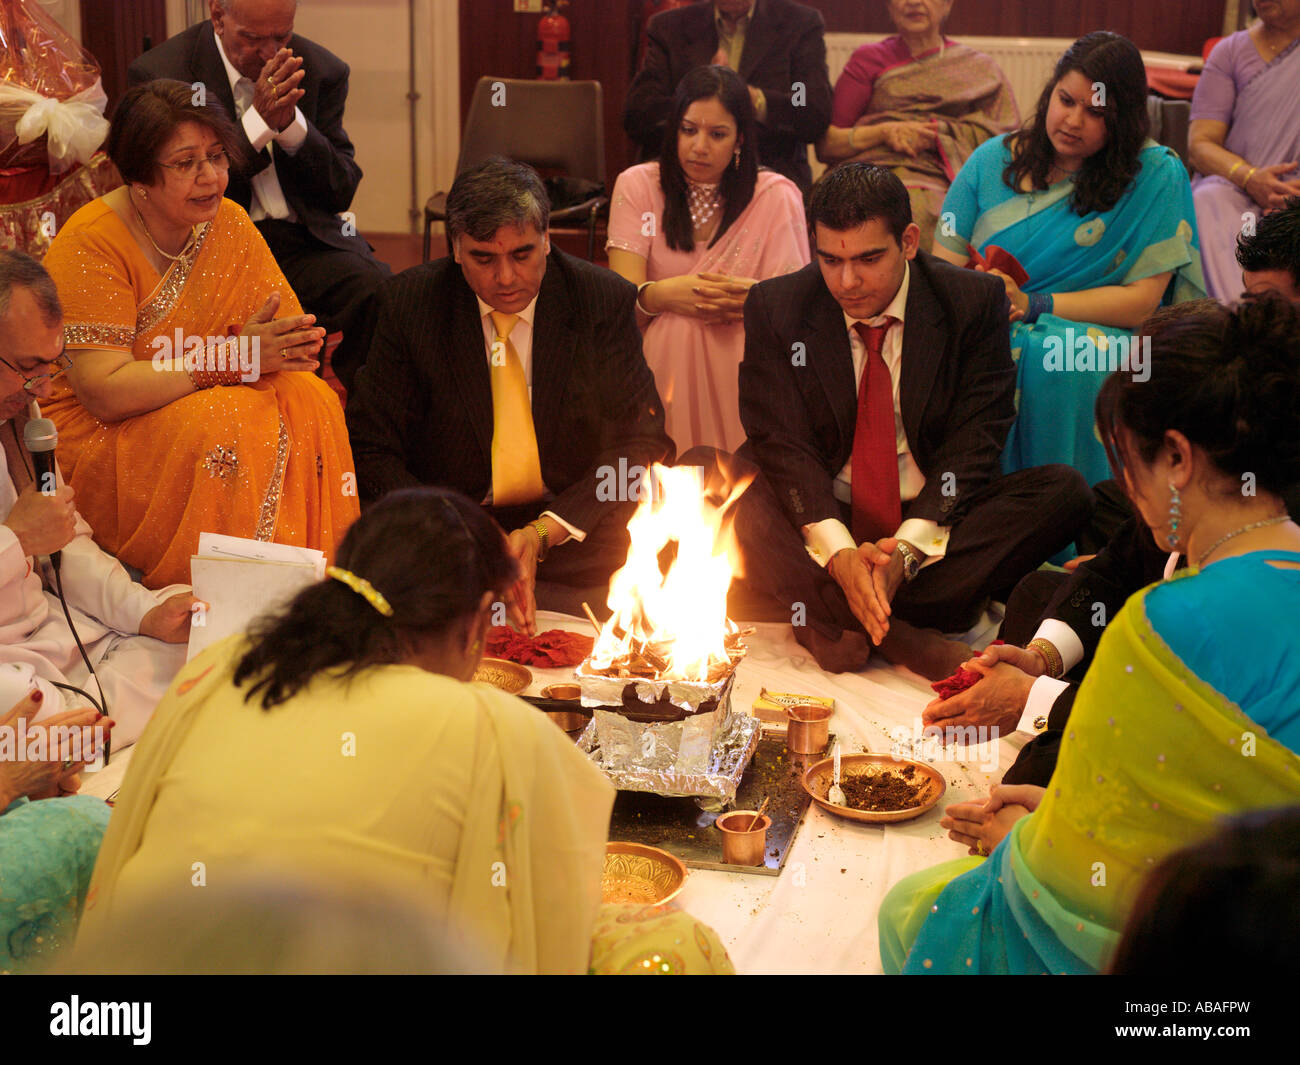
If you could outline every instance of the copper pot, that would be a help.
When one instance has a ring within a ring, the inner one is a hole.
[[[829,721],[834,711],[829,707],[810,704],[802,704],[787,708],[788,725],[787,730],[787,747],[792,752],[802,754],[820,753],[827,747],[829,736]]]
[[[763,864],[766,842],[766,832],[772,820],[765,814],[754,824],[756,811],[730,811],[716,818],[715,824],[722,834],[723,861],[728,864],[753,866]]]

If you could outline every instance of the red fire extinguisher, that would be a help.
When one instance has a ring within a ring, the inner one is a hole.
[[[539,23],[537,44],[538,48],[536,76],[541,80],[569,80],[571,58],[570,23],[560,12],[562,8],[567,7],[569,0],[555,0],[544,7],[544,14]]]

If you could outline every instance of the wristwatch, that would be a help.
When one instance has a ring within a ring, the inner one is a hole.
[[[902,556],[904,561],[904,579],[908,582],[912,581],[917,575],[921,567],[922,560],[908,544],[900,541],[896,548]]]

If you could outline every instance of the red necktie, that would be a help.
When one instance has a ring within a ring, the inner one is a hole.
[[[851,504],[853,537],[860,543],[892,536],[902,520],[892,380],[881,353],[886,333],[896,320],[891,318],[877,327],[858,322],[853,327],[863,341],[866,351],[859,387],[856,424],[851,462]]]

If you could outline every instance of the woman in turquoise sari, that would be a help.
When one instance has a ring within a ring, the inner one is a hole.
[[[1300,802],[1300,529],[1284,511],[1279,492],[1300,478],[1300,434],[1292,414],[1300,403],[1300,315],[1274,296],[1231,310],[1207,301],[1159,312],[1143,329],[1151,341],[1151,376],[1147,382],[1119,372],[1108,379],[1098,399],[1098,419],[1119,479],[1157,541],[1187,555],[1191,565],[1182,575],[1134,595],[1107,628],[1075,702],[1054,774],[1046,789],[1017,788],[1018,808],[993,801],[964,838],[980,856],[943,864],[901,880],[886,896],[879,915],[882,961],[887,972],[1089,973],[1107,968],[1145,875],[1169,853],[1212,835],[1224,815]]]
[[[951,185],[936,234],[933,253],[953,263],[990,269],[1005,280],[1011,304],[1011,350],[1018,367],[1017,416],[1002,456],[1006,473],[1051,462],[1072,465],[1092,484],[1108,477],[1105,451],[1093,428],[1092,406],[1107,372],[1120,367],[1140,368],[1140,359],[1130,360],[1131,334],[1156,307],[1205,295],[1189,178],[1176,153],[1148,139],[1145,70],[1137,47],[1116,33],[1096,32],[1079,39],[1064,53],[1038,102],[1034,118],[1018,132],[991,139],[977,148]],[[1017,282],[1015,267],[1003,253],[1009,253],[1029,277]]]

